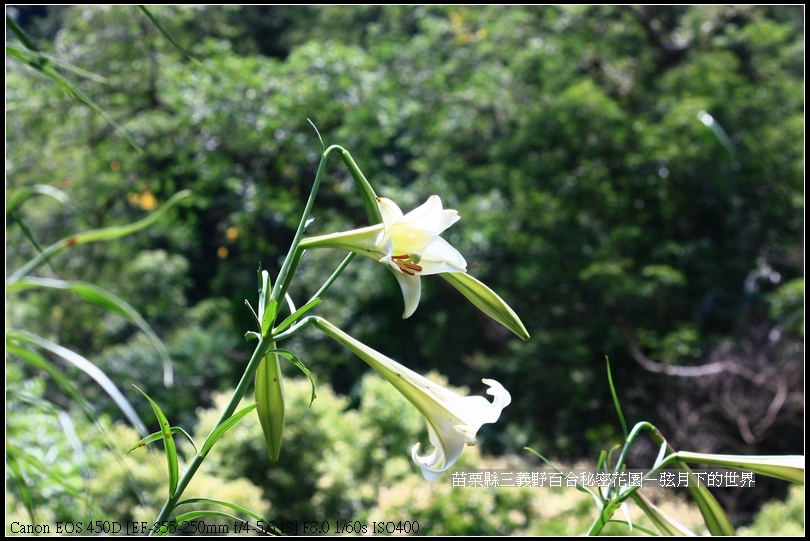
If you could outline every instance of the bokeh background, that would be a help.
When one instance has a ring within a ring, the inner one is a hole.
[[[589,464],[622,438],[606,377],[606,357],[628,422],[651,421],[679,449],[713,453],[804,454],[804,6],[396,7],[199,6],[151,8],[163,28],[197,63],[185,56],[135,7],[7,6],[6,12],[46,53],[102,77],[102,81],[62,72],[130,134],[140,151],[91,108],[68,97],[52,81],[6,57],[6,194],[34,184],[51,184],[70,196],[67,205],[44,199],[22,207],[6,227],[7,273],[37,253],[27,235],[44,247],[74,232],[135,221],[183,188],[195,193],[155,226],[121,241],[82,246],[60,255],[38,274],[95,283],[131,302],[164,340],[175,363],[177,386],[167,390],[155,351],[137,328],[62,292],[34,292],[7,298],[7,325],[32,330],[88,357],[113,379],[149,422],[152,410],[130,385],[139,385],[159,403],[171,421],[201,438],[245,367],[253,347],[241,338],[253,322],[243,300],[255,301],[258,263],[275,274],[292,238],[321,157],[314,123],[326,143],[347,148],[378,193],[397,201],[406,213],[434,193],[463,217],[444,236],[466,256],[469,272],[498,292],[518,313],[533,338],[525,343],[481,314],[440,278],[423,280],[423,298],[415,316],[403,321],[400,291],[393,277],[369,260],[355,260],[316,311],[374,348],[423,373],[478,394],[482,377],[498,379],[514,397],[496,425],[487,425],[460,464],[541,467],[526,445],[564,464]],[[421,520],[423,534],[572,534],[584,531],[594,511],[587,499],[549,489],[451,492],[448,478],[426,485],[407,455],[412,443],[427,437],[419,416],[359,360],[313,330],[285,344],[317,375],[318,400],[308,409],[308,389],[290,365],[288,427],[280,464],[270,464],[253,416],[226,438],[199,480],[201,492],[225,493],[277,520]],[[123,458],[114,445],[127,447],[139,437],[120,423],[120,413],[89,379],[81,387],[112,432],[102,437],[44,375],[11,357],[7,359],[6,438],[61,473],[71,490],[33,468],[26,473],[42,522],[104,516],[118,521],[154,518],[166,491],[163,460],[143,450]],[[335,159],[319,192],[310,235],[368,225],[348,170]],[[748,525],[765,501],[785,498],[787,484],[763,480],[756,489],[718,492],[737,525]],[[292,292],[300,302],[312,294],[342,258],[342,253],[307,253]],[[7,484],[7,512],[25,517],[18,488]],[[59,413],[30,405],[39,399],[54,404]],[[62,414],[71,417],[76,437],[65,430]],[[792,510],[803,531],[802,500]],[[636,459],[642,468],[650,450],[640,447]]]

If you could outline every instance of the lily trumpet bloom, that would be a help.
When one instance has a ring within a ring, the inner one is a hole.
[[[441,199],[434,195],[429,198],[427,202],[405,215],[391,199],[377,197],[383,223],[377,225],[345,232],[303,239],[301,248],[328,247],[344,249],[376,260],[384,264],[392,271],[400,286],[405,304],[403,318],[408,318],[416,311],[421,295],[421,276],[445,273],[466,273],[466,260],[457,250],[439,235],[461,218],[455,210],[443,209]]]
[[[481,380],[490,387],[486,392],[494,397],[492,402],[481,396],[462,396],[433,382],[351,337],[324,319],[315,317],[315,325],[337,341],[351,350],[379,373],[419,410],[425,421],[433,451],[420,456],[421,443],[416,443],[411,450],[412,460],[419,465],[426,480],[432,481],[449,468],[457,461],[465,447],[476,443],[476,434],[483,424],[496,422],[504,408],[510,404],[512,395],[497,381],[489,379]]]

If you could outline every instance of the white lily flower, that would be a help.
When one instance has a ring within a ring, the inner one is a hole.
[[[321,247],[342,248],[384,263],[394,274],[402,290],[405,306],[403,318],[409,318],[418,306],[421,294],[421,276],[443,273],[466,273],[466,261],[457,250],[439,235],[461,218],[455,210],[443,209],[441,199],[434,195],[429,198],[427,202],[405,215],[394,202],[386,198],[377,198],[383,220],[382,224],[346,232],[305,239],[301,243],[302,248]]]
[[[424,478],[431,481],[450,468],[458,459],[466,445],[475,445],[477,432],[483,424],[497,422],[502,410],[511,403],[511,395],[499,382],[489,379],[481,380],[490,387],[486,392],[494,397],[492,402],[481,396],[462,396],[437,384],[356,340],[322,318],[316,318],[315,325],[336,340],[350,349],[380,374],[420,411],[425,420],[433,450],[420,456],[421,443],[416,443],[411,452],[413,461],[421,467]]]

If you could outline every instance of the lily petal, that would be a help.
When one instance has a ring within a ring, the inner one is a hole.
[[[432,481],[449,468],[458,460],[465,446],[475,444],[475,437],[482,424],[497,422],[501,412],[511,401],[511,396],[499,382],[489,379],[481,380],[490,387],[486,392],[495,398],[492,402],[481,396],[462,397],[420,376],[428,385],[427,392],[433,395],[440,408],[431,408],[446,411],[437,415],[429,416],[424,414],[433,451],[423,456],[419,455],[421,444],[417,442],[412,449],[412,459],[421,466],[423,475],[427,480]]]
[[[399,225],[406,227],[414,227],[434,232],[437,234],[443,218],[443,209],[441,200],[438,196],[434,195],[429,197],[425,203],[413,210],[399,220]]]
[[[441,233],[455,223],[461,219],[457,211],[451,209],[447,209],[442,211],[442,216],[440,225],[437,232]]]
[[[421,275],[429,275],[450,272],[466,272],[466,261],[462,255],[451,245],[447,241],[440,237],[436,237],[425,249],[421,256],[419,263],[422,268]]]
[[[474,444],[477,432],[483,424],[497,422],[502,410],[511,402],[511,395],[496,381],[487,379],[481,380],[490,387],[486,392],[495,398],[492,402],[481,396],[462,396],[426,378],[356,340],[322,318],[316,317],[314,321],[316,326],[355,353],[387,380],[420,411],[425,420],[433,450],[425,455],[419,455],[420,443],[415,444],[411,452],[413,461],[421,467],[423,475],[427,480],[432,481],[456,462],[467,445]]]
[[[382,198],[378,197],[377,200],[379,208],[381,212],[384,227],[387,231],[393,224],[402,219],[403,214],[398,205],[388,198]]]
[[[414,313],[419,303],[421,295],[421,281],[419,277],[414,275],[409,275],[401,272],[397,269],[392,271],[397,280],[402,292],[405,306],[402,318],[406,319]]]

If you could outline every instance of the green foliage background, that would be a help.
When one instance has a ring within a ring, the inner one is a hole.
[[[514,456],[526,445],[566,460],[592,457],[618,433],[603,367],[608,355],[629,421],[648,420],[661,427],[678,447],[702,452],[803,453],[804,14],[801,6],[637,7],[154,7],[160,23],[200,64],[189,61],[134,7],[18,7],[6,8],[43,51],[105,78],[104,83],[71,75],[71,80],[115,119],[143,150],[135,150],[110,124],[25,66],[6,62],[7,192],[40,183],[59,187],[71,197],[65,207],[49,200],[23,206],[18,215],[42,246],[80,230],[130,222],[183,188],[195,193],[158,226],[115,243],[82,246],[58,256],[42,274],[97,283],[131,302],[165,340],[176,365],[178,389],[162,388],[159,359],[137,329],[59,292],[19,294],[7,307],[7,319],[79,352],[98,364],[124,390],[136,383],[158,402],[172,422],[193,431],[211,424],[216,393],[233,387],[250,354],[241,337],[251,322],[242,300],[255,296],[256,264],[275,270],[286,251],[321,155],[308,117],[327,141],[347,148],[377,191],[410,210],[434,193],[463,217],[445,236],[467,257],[470,272],[498,292],[519,314],[533,338],[525,344],[470,309],[443,280],[427,281],[417,314],[402,322],[397,282],[368,261],[356,261],[330,291],[318,312],[368,344],[421,372],[434,370],[477,393],[481,376],[500,380],[514,397],[498,425],[485,427],[480,448],[488,454]],[[248,507],[268,505],[272,516],[312,520],[367,517],[386,505],[382,490],[417,491],[406,452],[422,428],[381,383],[370,392],[364,364],[313,332],[288,345],[336,395],[321,392],[311,411],[303,398],[292,403],[281,465],[267,464],[258,427],[240,426],[214,470],[231,485],[247,479],[259,494]],[[508,533],[533,531],[530,493],[459,503],[470,522],[432,533]],[[317,201],[313,235],[366,224],[348,172],[335,161]],[[340,259],[341,254],[315,253],[306,255],[293,296],[303,300]],[[16,223],[7,223],[7,269],[16,269],[36,252]],[[679,378],[642,368],[645,360],[661,370],[722,362],[734,367],[710,378]],[[6,384],[65,403],[40,375],[25,371]],[[111,517],[140,516],[135,501],[120,496],[104,510]],[[12,417],[41,415],[9,401],[7,437],[23,436]],[[732,495],[725,501],[745,519],[758,502]],[[450,501],[428,511],[439,517],[461,515]],[[104,405],[105,396],[89,383],[83,388],[91,402]],[[52,504],[53,516],[69,516],[70,503]],[[146,420],[150,407],[129,391]],[[102,484],[129,491],[124,478]],[[79,467],[75,480],[95,491]],[[484,510],[515,509],[523,518]]]

